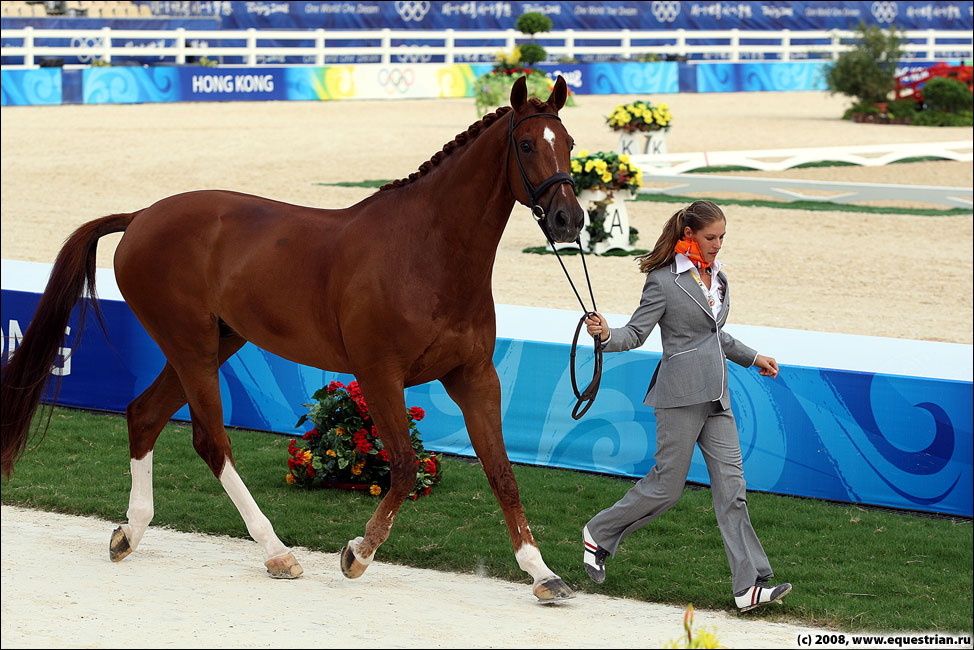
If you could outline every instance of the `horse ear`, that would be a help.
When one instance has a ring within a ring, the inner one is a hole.
[[[525,104],[527,99],[526,77],[522,76],[513,85],[510,98],[511,104],[515,111],[520,111]]]
[[[567,84],[562,76],[560,74],[556,81],[551,94],[546,103],[553,107],[556,112],[563,108],[567,100],[568,91]]]

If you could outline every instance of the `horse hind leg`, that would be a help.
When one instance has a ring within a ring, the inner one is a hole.
[[[366,526],[365,536],[350,540],[340,553],[340,564],[343,574],[349,578],[358,578],[365,572],[372,560],[378,547],[388,538],[396,515],[405,499],[415,487],[416,477],[416,456],[410,438],[402,384],[392,385],[385,382],[370,382],[368,378],[360,378],[359,382],[384,446],[390,457],[390,487]]]
[[[150,387],[128,405],[127,417],[130,451],[130,464],[132,480],[128,509],[126,513],[127,523],[120,526],[112,533],[109,549],[110,559],[114,562],[120,561],[136,550],[154,514],[152,475],[152,450],[163,428],[172,416],[186,401],[179,379],[172,367],[167,363],[163,370]]]
[[[502,439],[501,418],[500,385],[493,364],[489,361],[470,368],[461,368],[443,378],[442,382],[448,393],[461,409],[472,445],[482,465],[490,486],[502,509],[515,551],[515,558],[520,568],[533,578],[533,593],[541,602],[553,602],[574,598],[576,594],[545,563],[528,525],[519,496],[517,483]]]
[[[120,526],[113,532],[109,547],[110,559],[114,562],[120,561],[136,550],[154,514],[154,507],[152,479],[153,467],[152,457],[154,445],[165,425],[187,400],[178,376],[171,364],[167,363],[153,384],[127,406],[127,419],[130,449],[130,466],[132,482],[128,509],[126,513],[128,523]],[[220,339],[219,360],[221,365],[241,348],[245,341],[241,337],[229,334]]]
[[[269,519],[263,514],[236,470],[231,451],[230,441],[223,424],[223,415],[219,389],[218,365],[206,362],[209,350],[195,350],[184,348],[178,361],[169,356],[178,373],[189,403],[192,422],[194,447],[219,481],[242,517],[250,535],[264,549],[266,570],[275,578],[298,578],[304,571],[288,547],[278,538]],[[205,340],[203,336],[195,340]]]

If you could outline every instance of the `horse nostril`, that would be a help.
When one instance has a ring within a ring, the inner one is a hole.
[[[556,211],[554,218],[555,226],[560,229],[564,229],[568,226],[569,220],[566,212],[563,208]]]

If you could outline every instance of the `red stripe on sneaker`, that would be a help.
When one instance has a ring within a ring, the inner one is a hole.
[[[751,606],[755,604],[756,600],[759,600],[760,592],[761,587],[753,587],[751,602]]]
[[[586,541],[584,544],[586,548],[587,549],[593,552],[597,551],[597,546],[593,545]]]

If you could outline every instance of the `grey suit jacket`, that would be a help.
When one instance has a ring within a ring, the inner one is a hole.
[[[603,350],[610,352],[629,350],[643,344],[653,328],[660,325],[663,354],[644,401],[647,406],[665,408],[684,406],[719,400],[724,409],[729,408],[726,358],[744,367],[752,366],[758,354],[723,331],[730,305],[729,287],[725,274],[719,271],[717,278],[723,285],[723,307],[715,320],[702,291],[690,272],[677,273],[674,262],[667,267],[655,270],[647,276],[640,303],[628,323],[623,328],[613,328]]]

